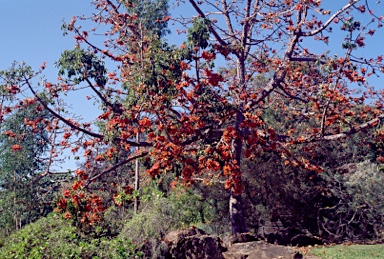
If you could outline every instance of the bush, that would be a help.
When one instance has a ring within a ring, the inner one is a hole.
[[[376,164],[366,161],[356,165],[356,171],[352,173],[342,174],[334,174],[331,178],[328,174],[329,182],[333,184],[331,189],[333,196],[337,198],[337,203],[333,206],[321,209],[319,212],[319,228],[322,234],[338,241],[350,240],[355,241],[369,239],[380,239],[384,238],[384,201],[382,197],[384,196],[384,171]]]
[[[43,218],[34,223],[28,225],[21,230],[12,234],[4,245],[0,251],[0,258],[26,258],[30,259],[39,258],[104,258],[139,258],[143,255],[139,252],[135,252],[135,247],[130,240],[119,238],[110,239],[104,238],[88,240],[81,239],[78,234],[76,227],[72,226],[69,221],[65,221],[55,214],[51,214]]]
[[[199,224],[202,222],[204,217],[209,217],[209,209],[204,207],[204,204],[202,198],[191,190],[183,187],[177,187],[168,193],[168,197],[166,197],[164,193],[153,186],[144,189],[141,198],[141,212],[135,215],[125,223],[125,225],[120,236],[124,236],[129,237],[136,242],[141,243],[150,238],[157,238],[159,239],[171,230],[188,227],[189,226]]]
[[[211,219],[215,218],[215,213],[213,209],[194,188],[187,188],[179,186],[165,192],[161,191],[154,183],[142,190],[141,201],[140,205],[141,211],[125,222],[124,227],[118,238],[129,238],[140,247],[139,249],[144,252],[147,257],[158,258],[164,258],[167,248],[161,241],[162,237],[172,230],[184,228],[191,226],[195,226],[202,228],[209,225]]]

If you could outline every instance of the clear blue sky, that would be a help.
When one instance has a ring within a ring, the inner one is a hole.
[[[46,73],[48,77],[54,79],[57,73],[53,69],[54,62],[59,58],[62,51],[73,48],[74,42],[71,35],[64,37],[62,31],[60,30],[63,19],[69,21],[73,15],[79,15],[92,12],[90,1],[80,0],[39,0],[35,1],[31,0],[25,0],[5,1],[1,1],[0,30],[1,35],[0,50],[0,69],[8,68],[13,61],[24,61],[36,69],[41,65],[43,61],[47,61],[47,69]]]

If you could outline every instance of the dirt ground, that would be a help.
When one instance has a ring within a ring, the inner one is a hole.
[[[319,257],[308,255],[310,251],[310,247],[300,247],[302,248],[285,246],[270,244],[266,242],[262,241],[254,241],[256,242],[238,243],[234,244],[228,248],[228,251],[223,253],[224,259],[238,259],[242,258],[253,259],[319,259]]]

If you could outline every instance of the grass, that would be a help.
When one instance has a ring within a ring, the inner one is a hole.
[[[321,247],[311,249],[311,254],[323,259],[371,259],[376,258],[384,259],[384,244],[380,244],[378,245],[339,245],[327,247]]]

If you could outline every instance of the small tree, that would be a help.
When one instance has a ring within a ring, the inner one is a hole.
[[[41,109],[41,105],[35,104],[22,105],[15,113],[9,116],[2,122],[1,126],[0,169],[0,204],[1,212],[0,217],[1,227],[7,231],[20,229],[24,225],[36,220],[52,211],[52,204],[55,185],[50,180],[43,177],[45,166],[48,158],[47,153],[50,145],[47,132],[44,128],[46,124],[41,121],[50,120],[50,114]]]

